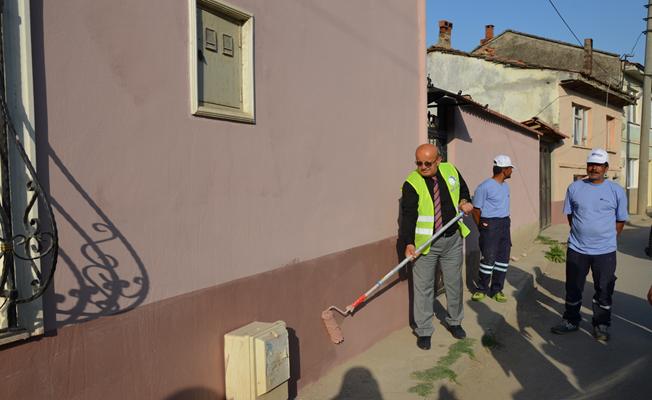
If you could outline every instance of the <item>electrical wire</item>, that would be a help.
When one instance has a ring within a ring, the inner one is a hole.
[[[548,0],[548,1],[562,21],[577,41],[579,46],[583,46],[581,41],[570,26],[566,21],[560,12],[555,5],[552,0]],[[604,67],[593,57],[593,63],[601,69],[608,76],[612,74]],[[608,108],[608,102],[611,83],[608,79],[607,83],[608,87],[607,87],[605,107],[606,105]],[[636,42],[634,46],[635,46],[640,38],[640,34]],[[621,75],[624,75],[624,73],[621,69]]]
[[[571,95],[559,95],[540,110],[534,117],[537,117],[544,111],[554,103],[554,102],[563,97],[567,97]]]
[[[581,41],[570,26],[566,21],[560,12],[555,5],[552,0],[548,0],[548,1],[551,5],[557,14],[568,29],[576,40],[579,46],[583,46],[582,42]],[[607,74],[611,73],[596,60],[594,58],[593,62],[599,67]],[[638,38],[637,41],[638,43]]]
[[[640,39],[643,35],[645,32],[646,31],[642,31],[637,38],[629,53],[629,55],[633,56],[634,55],[634,51]]]
[[[555,5],[552,1],[553,0],[548,0],[551,5],[556,12],[557,14],[566,26],[571,33],[575,38],[580,45],[582,44],[580,40],[566,21],[559,11]]]

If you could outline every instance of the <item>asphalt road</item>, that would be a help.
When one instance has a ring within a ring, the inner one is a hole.
[[[562,336],[551,334],[549,328],[560,321],[564,300],[564,264],[548,265],[545,270],[537,269],[535,279],[536,290],[518,303],[517,312],[503,320],[488,333],[496,340],[487,340],[488,346],[475,353],[477,357],[458,377],[458,383],[449,385],[444,393],[440,392],[439,399],[466,399],[481,398],[506,399],[652,399],[652,306],[646,301],[646,294],[652,282],[652,260],[644,254],[650,228],[650,219],[627,225],[619,240],[617,278],[612,314],[611,340],[607,344],[596,341],[592,336],[591,319],[591,301],[593,286],[590,276],[585,287],[582,312],[583,320],[580,331]],[[500,317],[484,303],[469,303],[477,314],[479,326],[486,326],[484,319]]]

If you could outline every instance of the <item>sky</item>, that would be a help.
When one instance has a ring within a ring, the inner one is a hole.
[[[467,52],[473,50],[484,36],[485,25],[494,24],[494,37],[509,29],[574,44],[578,42],[551,5],[552,2],[583,45],[584,38],[592,38],[594,49],[622,55],[631,53],[635,55],[627,60],[644,64],[645,37],[639,35],[645,30],[646,0],[453,0],[426,0],[426,42],[427,46],[437,43],[439,30],[438,20],[447,20],[453,23],[451,42],[453,48]]]

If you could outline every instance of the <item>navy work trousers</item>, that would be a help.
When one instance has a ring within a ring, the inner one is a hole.
[[[509,265],[510,252],[511,248],[510,223],[510,217],[504,217],[502,218],[481,218],[479,228],[479,244],[482,256],[479,267],[478,290],[491,296],[503,290],[507,269]]]
[[[577,326],[581,320],[580,311],[582,303],[582,294],[589,268],[592,272],[595,292],[592,303],[593,314],[592,325],[610,325],[612,300],[616,278],[615,274],[616,264],[616,252],[597,255],[589,255],[580,253],[568,247],[566,259],[566,288],[565,311],[563,318]]]

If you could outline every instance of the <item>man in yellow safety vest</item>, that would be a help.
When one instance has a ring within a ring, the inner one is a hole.
[[[467,185],[459,172],[452,164],[443,161],[435,145],[424,144],[417,147],[415,155],[417,168],[408,175],[402,189],[399,241],[405,246],[404,255],[415,260],[413,267],[413,309],[417,347],[426,350],[431,346],[431,336],[434,330],[432,322],[435,287],[435,269],[438,262],[441,266],[447,302],[447,311],[446,324],[452,335],[459,340],[467,336],[461,325],[463,317],[463,298],[462,265],[463,258],[462,238],[468,236],[469,230],[461,219],[450,227],[418,255],[415,251],[437,231],[457,215],[458,209],[466,214],[473,210]]]

